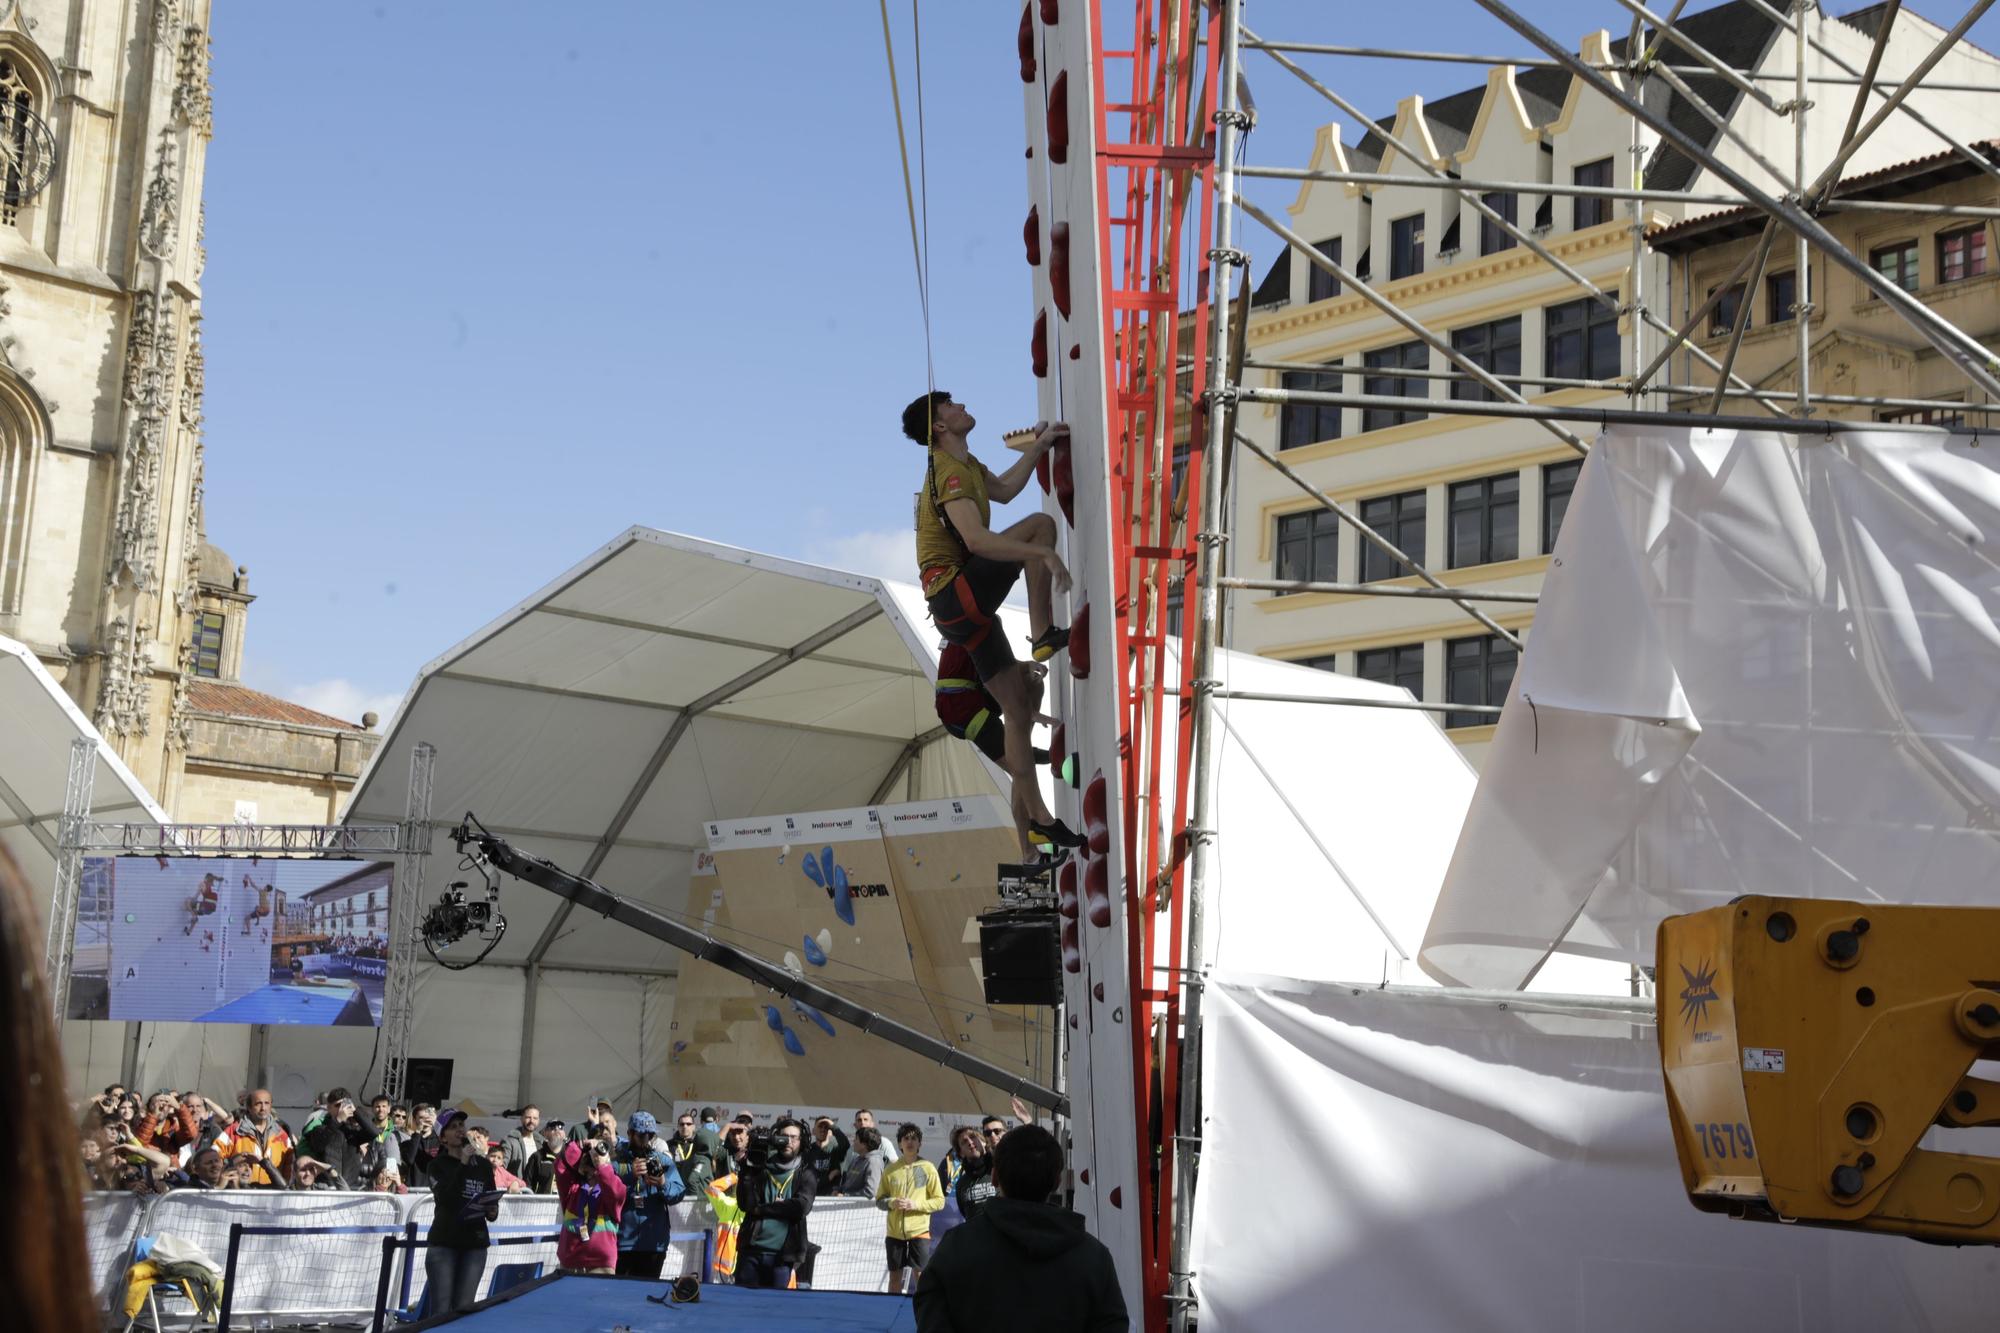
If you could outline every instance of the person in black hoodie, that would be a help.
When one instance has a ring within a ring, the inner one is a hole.
[[[737,1187],[737,1203],[745,1211],[739,1234],[736,1286],[788,1288],[796,1268],[806,1260],[809,1250],[806,1220],[817,1194],[817,1177],[802,1161],[803,1128],[797,1120],[782,1119],[773,1128],[764,1165],[744,1165]]]
[[[325,1111],[305,1132],[300,1146],[303,1154],[324,1164],[332,1173],[334,1183],[329,1188],[353,1190],[365,1189],[373,1173],[367,1168],[379,1128],[367,1112],[358,1107],[344,1088],[334,1088],[328,1095]]]
[[[1081,1216],[1045,1202],[1059,1184],[1063,1168],[1062,1150],[1048,1130],[1026,1124],[1006,1133],[993,1154],[996,1192],[971,1219],[942,1238],[918,1281],[913,1301],[918,1333],[1004,1333],[1030,1328],[1039,1333],[1128,1333],[1129,1323],[1111,1255],[1104,1245],[1084,1231]]]
[[[427,1238],[425,1262],[428,1290],[427,1315],[466,1310],[475,1302],[489,1249],[488,1221],[497,1220],[499,1192],[496,1188],[492,1165],[483,1153],[474,1152],[467,1138],[464,1112],[450,1111],[440,1122],[440,1150],[429,1164],[429,1179],[436,1210]]]

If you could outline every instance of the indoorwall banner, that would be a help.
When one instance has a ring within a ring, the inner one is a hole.
[[[960,797],[930,802],[710,821],[706,826],[714,873],[693,880],[692,925],[896,1020],[1027,1075],[1033,1062],[1024,1012],[987,1007],[979,980],[975,912],[996,900],[995,866],[1019,856],[1007,809],[996,797]],[[721,968],[689,959],[679,975],[667,1068],[675,1100],[719,1104],[763,1103],[804,1107],[904,1105],[1007,1111],[1007,1094],[835,1021],[809,1005],[769,994]]]
[[[2000,1301],[2000,1253],[1989,1247],[1944,1248],[1886,1235],[1740,1221],[1695,1210],[1686,1200],[1672,1142],[1650,1013],[1587,1001],[1485,1000],[1458,995],[1217,974],[1206,993],[1202,1141],[1193,1253],[1203,1333],[1332,1327],[1396,1333],[1457,1329],[1645,1333],[1754,1328],[1763,1333],[1875,1333],[1890,1329],[1953,1333],[1990,1329]]]
[[[2000,469],[1975,434],[1914,431],[1799,433],[1627,427],[1605,431],[1596,442],[1562,524],[1529,639],[1423,945],[1422,966],[1440,981],[1512,989],[1534,974],[1552,948],[1623,962],[1651,963],[1658,920],[1751,894],[1968,905],[1985,903],[2000,872],[2000,732],[1993,719],[2000,688]]]

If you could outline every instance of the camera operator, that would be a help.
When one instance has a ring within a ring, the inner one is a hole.
[[[817,1192],[817,1176],[802,1163],[801,1150],[805,1131],[798,1120],[780,1119],[770,1132],[752,1131],[736,1198],[744,1213],[738,1253],[736,1285],[750,1287],[786,1288],[809,1252],[807,1218]]]
[[[685,1194],[685,1185],[657,1138],[657,1120],[650,1112],[635,1111],[628,1122],[628,1140],[617,1149],[617,1174],[626,1187],[626,1202],[619,1230],[617,1274],[656,1278],[660,1275],[671,1232],[670,1208]]]
[[[608,1275],[614,1273],[620,1258],[618,1244],[626,1187],[611,1164],[612,1145],[603,1139],[592,1139],[584,1143],[563,1143],[555,1160],[555,1178],[562,1205],[562,1230],[557,1247],[558,1262],[564,1272]]]

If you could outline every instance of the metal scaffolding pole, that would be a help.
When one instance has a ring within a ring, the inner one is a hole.
[[[1625,313],[1618,301],[1547,247],[1540,240],[1488,205],[1476,190],[1458,189],[1461,200],[1600,304],[1616,312]],[[1355,121],[1367,133],[1378,135],[1426,176],[1436,180],[1450,180],[1448,175],[1330,88],[1278,51],[1266,50],[1269,57]],[[1634,305],[1631,313],[1660,332],[1672,333],[1672,328],[1643,305]],[[1691,353],[1711,369],[1719,369],[1719,363],[1704,350],[1690,346]],[[1734,376],[1732,382],[1745,389],[1756,387]],[[1777,418],[1785,417],[1779,410],[1761,404]],[[1523,187],[1526,193],[1535,193],[1540,187]]]
[[[1376,584],[1224,577],[1217,580],[1218,586],[1228,589],[1290,593],[1310,593],[1434,600],[1500,602],[1530,604],[1538,604],[1539,594],[1462,588],[1405,587]]]
[[[436,749],[429,742],[419,742],[411,752],[406,818],[399,829],[401,880],[391,906],[390,945],[382,1022],[386,1048],[380,1094],[399,1101],[405,1094],[410,1040],[413,1031],[417,930],[425,868],[431,845],[431,806]]]
[[[1643,120],[1665,139],[1719,178],[1741,191],[1749,202],[1803,234],[1833,262],[1840,264],[1900,315],[1987,394],[2000,399],[2000,359],[1850,251],[1815,218],[1796,205],[1774,197],[1681,130],[1660,111],[1644,105],[1586,63],[1570,55],[1564,47],[1500,0],[1475,0],[1478,4],[1555,59],[1561,60],[1598,93]]]
[[[1360,536],[1454,602],[1468,615],[1517,649],[1523,646],[1517,637],[1471,603],[1474,599],[1457,589],[1449,588],[1419,561],[1385,538],[1350,509],[1316,487],[1276,457],[1239,432],[1236,439],[1297,487],[1354,528]],[[1281,401],[1267,396],[1275,393],[1290,398],[1290,394],[1281,390],[1252,390],[1238,386],[1240,397],[1254,401]],[[1408,404],[1407,399],[1377,398],[1373,402]],[[1515,409],[1523,405],[1508,403],[1493,405]]]
[[[1794,429],[1806,424],[1822,434],[1933,431],[1940,435],[1951,433],[1944,428],[1901,423],[1825,420],[1802,423],[1791,417],[1697,416],[1689,413],[1573,405],[1456,400],[1446,410],[1453,415],[1595,423],[1601,426],[1622,425],[1689,427],[1759,431]],[[1415,400],[1401,397],[1238,386],[1240,400],[1278,404],[1295,403],[1407,412]],[[1239,434],[1242,443],[1279,467],[1273,456]]]
[[[1222,513],[1223,459],[1230,443],[1224,405],[1233,386],[1229,383],[1232,305],[1226,290],[1213,295],[1209,382],[1219,394],[1208,410],[1196,576],[1196,621],[1188,682],[1192,700],[1183,968],[1175,980],[1181,992],[1178,1129],[1173,1141],[1172,1240],[1167,1271],[1173,1333],[1186,1333],[1195,1301],[1190,1263],[1193,1202],[1201,1127],[1200,1115],[1202,990],[1207,964],[1204,948],[1206,894],[1214,871],[1215,813],[1220,751],[1216,736],[1215,665],[1220,642],[1222,561],[1227,525]],[[1213,246],[1225,254],[1234,248],[1235,162],[1247,118],[1242,110],[1240,68],[1241,0],[1220,0]]]
[[[45,973],[56,1020],[60,1026],[67,1014],[85,837],[94,796],[98,741],[81,735],[71,739],[63,809],[58,828],[55,884],[49,912],[46,945]]]

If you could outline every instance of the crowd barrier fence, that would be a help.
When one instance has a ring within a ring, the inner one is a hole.
[[[341,1318],[365,1321],[375,1309],[386,1238],[423,1237],[433,1220],[435,1201],[428,1192],[401,1195],[328,1191],[184,1190],[147,1198],[120,1192],[86,1193],[83,1217],[94,1292],[100,1309],[109,1313],[121,1305],[133,1244],[141,1236],[173,1235],[197,1246],[221,1267],[234,1268],[228,1294],[232,1317]],[[816,1201],[807,1225],[817,1251],[812,1275],[815,1288],[850,1291],[885,1291],[884,1215],[867,1199],[829,1198]],[[560,1227],[560,1205],[553,1195],[504,1196],[490,1234],[510,1239],[505,1264],[539,1263],[547,1273],[556,1267],[554,1237]],[[674,1239],[662,1271],[663,1279],[701,1270],[714,1218],[706,1202],[683,1201],[671,1210]],[[421,1300],[425,1280],[422,1260],[415,1247],[399,1247],[401,1270],[391,1278],[406,1307]],[[501,1262],[494,1261],[482,1282],[482,1298]]]

